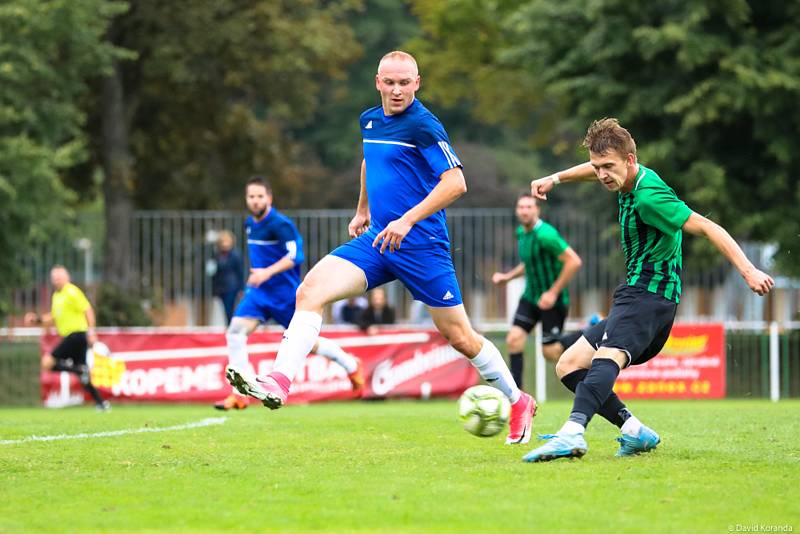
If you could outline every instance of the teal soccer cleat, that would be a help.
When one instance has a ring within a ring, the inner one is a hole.
[[[615,456],[620,457],[631,456],[650,451],[654,449],[661,442],[660,438],[656,432],[646,426],[642,425],[638,436],[633,436],[625,434],[615,439],[621,444]]]
[[[531,451],[523,457],[523,461],[528,462],[538,462],[554,460],[560,458],[582,457],[588,451],[588,446],[584,438],[583,434],[557,434],[541,436],[540,439],[548,439],[547,443]]]

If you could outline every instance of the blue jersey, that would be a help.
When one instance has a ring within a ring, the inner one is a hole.
[[[390,223],[421,202],[438,183],[442,172],[462,165],[451,145],[442,123],[416,98],[404,112],[396,115],[385,115],[381,106],[371,108],[362,113],[360,120],[366,169],[366,188],[371,218],[371,226],[366,234],[372,239]],[[444,210],[440,210],[412,227],[402,243],[402,249],[428,247],[434,244],[450,245]]]
[[[296,263],[293,267],[274,276],[256,288],[247,288],[261,294],[260,299],[271,305],[284,305],[289,302],[294,303],[296,290],[300,283],[300,266],[304,259],[302,244],[302,239],[297,229],[290,219],[272,208],[268,214],[261,220],[257,222],[250,215],[245,223],[250,264],[251,268],[266,268],[287,256]]]

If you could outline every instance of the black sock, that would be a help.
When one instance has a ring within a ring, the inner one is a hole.
[[[87,392],[89,392],[93,399],[97,405],[103,405],[104,400],[97,389],[89,382],[87,383],[82,383],[82,385]]]
[[[513,378],[518,388],[522,389],[523,367],[523,355],[522,351],[517,353],[509,353],[510,365],[510,370]]]
[[[612,391],[597,413],[616,426],[621,428],[624,422],[632,415],[618,396]],[[579,369],[568,374],[561,378],[562,383],[571,391],[574,393],[578,385],[588,373],[589,369]]]
[[[574,404],[569,419],[586,427],[593,416],[607,400],[612,392],[614,383],[620,371],[619,366],[613,360],[602,358],[597,358],[592,361],[592,365],[583,380],[579,382],[576,388]]]
[[[76,366],[76,374],[78,374],[79,379],[84,389],[90,394],[97,405],[102,405],[104,401],[99,392],[91,382],[90,370],[87,366],[84,365],[80,366]]]
[[[573,332],[567,333],[561,336],[560,341],[565,350],[567,349],[581,338],[583,334],[581,330]]]

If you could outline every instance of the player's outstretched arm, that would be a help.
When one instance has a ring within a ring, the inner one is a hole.
[[[531,193],[536,199],[547,200],[547,193],[553,189],[556,185],[562,182],[583,181],[594,181],[596,177],[594,170],[590,163],[588,162],[558,172],[542,178],[536,179],[531,182]]]
[[[29,312],[24,315],[23,321],[25,325],[29,326],[38,325],[45,326],[49,326],[53,324],[52,317],[51,313],[45,313],[40,315],[35,312]]]
[[[366,167],[365,160],[362,159],[360,174],[360,192],[355,216],[351,220],[348,226],[348,233],[351,238],[357,237],[367,231],[370,225],[370,217],[368,199],[366,191]]]
[[[87,334],[87,339],[89,346],[93,345],[97,340],[97,336],[95,332],[96,320],[95,312],[90,304],[89,306],[85,311],[85,315],[87,322],[88,327]]]
[[[440,175],[440,181],[421,202],[409,210],[399,219],[392,221],[378,234],[373,242],[373,247],[381,245],[380,252],[383,253],[388,246],[391,253],[399,249],[402,241],[414,224],[445,208],[465,193],[467,189],[464,176],[460,167],[455,167],[447,170]]]
[[[543,310],[552,308],[557,300],[560,292],[565,288],[582,266],[582,261],[580,257],[569,245],[558,257],[562,265],[561,271],[551,287],[540,296],[537,306]]]
[[[682,229],[691,234],[706,237],[738,270],[752,291],[762,296],[769,292],[774,286],[774,280],[767,274],[757,269],[750,261],[736,242],[724,228],[710,220],[698,214],[693,212],[684,224]]]
[[[520,263],[509,271],[504,273],[500,272],[495,272],[492,276],[492,280],[493,284],[498,285],[504,284],[508,282],[513,279],[517,278],[525,274],[524,267],[524,263]]]

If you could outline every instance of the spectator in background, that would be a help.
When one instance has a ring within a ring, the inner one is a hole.
[[[51,270],[51,282],[55,290],[52,296],[51,312],[40,315],[34,312],[26,313],[24,320],[27,325],[39,324],[46,326],[53,324],[62,340],[51,352],[44,355],[41,364],[43,370],[72,372],[78,376],[83,387],[92,397],[99,411],[110,411],[110,403],[103,398],[91,382],[90,370],[86,362],[87,350],[98,340],[94,331],[95,323],[95,315],[91,305],[82,291],[70,281],[70,275],[67,269],[60,265],[55,265]]]
[[[215,255],[209,262],[208,271],[212,278],[212,293],[222,301],[226,317],[226,325],[230,323],[234,311],[237,298],[244,289],[244,269],[241,257],[234,249],[235,243],[235,237],[230,231],[224,230],[218,236]]]
[[[342,324],[358,324],[361,316],[367,305],[367,300],[362,295],[338,301],[333,304],[331,312],[335,323]]]
[[[395,311],[392,307],[388,305],[385,291],[381,286],[370,291],[368,298],[368,305],[359,318],[358,324],[360,328],[370,334],[376,333],[377,329],[375,325],[384,324],[395,324]]]

